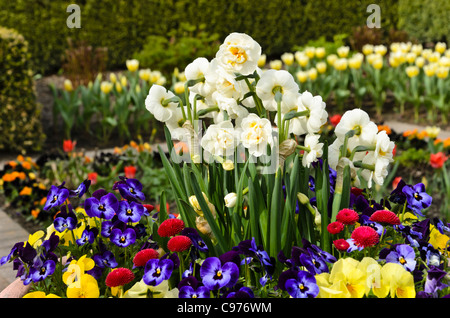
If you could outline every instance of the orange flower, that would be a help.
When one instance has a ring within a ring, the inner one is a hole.
[[[417,128],[413,130],[408,130],[404,132],[403,131],[403,136],[406,137],[414,138],[417,134],[418,133],[418,129]]]
[[[420,131],[422,132],[418,133],[416,137],[421,140],[425,138],[426,137],[428,137],[428,133],[424,130],[425,131]]]
[[[444,148],[450,148],[450,137],[449,137],[445,139],[443,143]]]
[[[2,176],[2,180],[5,182],[12,182],[15,178],[12,173],[7,173]]]
[[[436,169],[441,168],[444,164],[444,162],[449,158],[442,152],[438,152],[438,153],[430,155],[430,161],[429,161],[431,166]]]
[[[74,142],[71,140],[64,140],[63,143],[63,148],[64,152],[69,152],[73,151],[74,147],[75,149],[76,142]]]
[[[22,162],[22,166],[24,169],[29,170],[31,169],[31,163],[27,161],[23,161],[25,162]]]
[[[24,161],[24,159],[23,155],[18,155],[16,159],[17,161],[22,162]]]
[[[95,184],[97,183],[97,179],[98,175],[96,172],[92,172],[88,174],[88,179],[91,180],[91,184]]]
[[[392,132],[389,126],[387,125],[378,125],[378,130],[379,132],[385,130],[383,131],[387,131],[386,132],[389,136]]]
[[[35,218],[37,218],[40,212],[40,209],[34,209],[31,211],[31,215]]]
[[[392,184],[392,188],[395,189],[396,189],[398,184],[402,179],[400,176],[398,177],[397,177],[393,180]]]
[[[8,164],[13,168],[15,168],[17,166],[17,162],[15,161],[9,161]]]
[[[135,178],[136,173],[137,169],[135,166],[125,166],[124,169],[125,177],[128,178]]]
[[[19,195],[31,195],[32,189],[33,188],[29,187],[25,186],[20,192]]]

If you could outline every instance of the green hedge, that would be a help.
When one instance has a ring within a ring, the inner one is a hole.
[[[399,14],[399,27],[406,31],[411,36],[422,42],[450,41],[450,1],[446,0],[399,0],[398,8]]]
[[[0,27],[0,132],[0,150],[5,151],[18,151],[23,153],[29,150],[40,150],[45,137],[42,131],[40,116],[40,110],[37,104],[34,90],[33,73],[30,67],[27,43],[21,35],[14,30]]]
[[[367,6],[372,3],[380,4],[381,10],[382,27],[386,30],[396,26],[398,0],[361,0],[357,1],[339,0],[242,0],[238,1],[222,0],[80,0],[14,0],[0,0],[0,25],[16,28],[29,41],[35,69],[39,72],[47,73],[57,71],[61,64],[61,58],[67,46],[66,37],[83,40],[94,46],[108,47],[108,60],[110,68],[123,67],[126,60],[135,53],[142,50],[149,36],[167,36],[168,32],[180,30],[182,22],[198,27],[205,24],[208,34],[218,34],[221,41],[230,32],[245,32],[259,42],[268,56],[280,55],[294,46],[304,44],[309,40],[324,36],[330,40],[337,33],[350,33],[354,26],[364,25],[370,13],[366,13]],[[66,25],[66,20],[70,13],[65,12],[70,3],[79,4],[81,11],[81,29],[69,29]]]

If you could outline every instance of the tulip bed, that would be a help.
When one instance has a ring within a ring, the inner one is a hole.
[[[449,228],[444,217],[428,217],[428,210],[435,202],[424,183],[397,179],[393,190],[387,188],[395,175],[391,170],[396,145],[386,127],[382,129],[360,108],[345,111],[328,130],[329,117],[323,97],[300,88],[293,75],[285,70],[262,70],[257,66],[263,50],[249,35],[233,32],[224,41],[214,59],[197,58],[186,67],[183,94],[177,94],[156,83],[151,86],[144,102],[147,111],[164,126],[168,151],[157,150],[170,187],[160,193],[157,210],[143,180],[129,175],[117,175],[102,187],[94,190],[91,178],[75,183],[63,180],[50,186],[42,210],[54,216],[49,226],[30,235],[27,241],[18,243],[0,261],[1,265],[12,262],[23,283],[32,287],[25,297],[102,298],[325,298],[439,298],[449,296],[448,277]],[[444,158],[432,161],[442,172],[441,189],[450,189]],[[444,154],[449,146],[428,134],[428,144]],[[167,211],[168,191],[172,192],[176,207],[175,211]],[[183,142],[186,146],[181,152],[174,141]],[[412,142],[413,138],[404,137],[400,143]]]

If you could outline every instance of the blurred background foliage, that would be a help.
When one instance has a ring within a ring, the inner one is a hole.
[[[330,42],[337,33],[351,35],[355,27],[364,26],[370,13],[366,11],[368,5],[374,3],[381,7],[381,34],[383,42],[387,42],[391,33],[396,30],[405,30],[411,38],[421,41],[445,41],[450,33],[449,25],[450,3],[446,0],[359,0],[355,1],[337,0],[314,1],[310,0],[243,0],[239,1],[217,0],[213,1],[205,0],[80,0],[76,1],[58,0],[0,0],[0,25],[16,29],[28,40],[33,68],[37,73],[48,74],[60,71],[69,49],[67,38],[71,38],[74,43],[83,43],[94,48],[108,48],[108,69],[123,68],[125,61],[134,56],[143,57],[145,67],[161,69],[160,64],[167,64],[170,68],[183,66],[186,57],[185,44],[192,48],[189,54],[209,57],[214,51],[213,46],[231,32],[244,32],[251,35],[263,48],[268,57],[280,55],[296,46],[304,45],[309,41],[323,37]],[[66,26],[67,13],[66,8],[70,3],[79,4],[81,11],[81,29],[71,29]]]

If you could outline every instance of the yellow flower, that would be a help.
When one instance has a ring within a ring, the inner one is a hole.
[[[354,55],[348,60],[348,64],[349,68],[354,69],[360,69],[360,68],[362,64],[363,58],[362,60],[361,55]]]
[[[145,80],[143,81],[148,81],[150,80],[151,70],[149,69],[144,69],[139,71],[139,75],[140,79]]]
[[[431,63],[437,63],[439,61],[440,57],[440,53],[438,52],[432,52],[428,57],[428,61]]]
[[[334,65],[334,63],[338,58],[339,57],[335,54],[331,54],[326,57],[328,58],[326,58],[329,65]]]
[[[174,92],[177,94],[183,94],[185,90],[185,85],[184,87],[185,83],[183,82],[176,82],[174,85]]]
[[[443,54],[446,50],[446,43],[444,42],[437,42],[435,46],[435,49],[438,53]]]
[[[377,54],[384,56],[387,52],[387,47],[383,45],[378,45],[374,46],[374,52]]]
[[[368,55],[373,53],[374,47],[372,44],[365,44],[362,48],[362,50],[363,54],[367,56]]]
[[[424,66],[423,69],[426,76],[431,77],[435,75],[436,71],[437,68],[435,64],[428,64]]]
[[[352,258],[342,258],[334,263],[330,274],[327,273],[316,275],[316,281],[319,287],[319,297],[336,298],[361,298],[365,295],[366,289],[366,274],[359,267],[358,269],[359,262]]]
[[[296,77],[300,83],[303,83],[307,81],[308,77],[308,76],[307,72],[303,71],[299,71],[295,73]]]
[[[396,297],[401,298],[415,298],[416,292],[415,293],[414,280],[413,275],[405,269],[402,265],[395,263],[387,263],[382,267],[381,272],[383,283],[390,287],[389,288],[391,299]]]
[[[110,73],[109,78],[110,76],[110,80],[112,83],[116,83],[117,81],[117,77],[115,73]]]
[[[416,54],[412,52],[410,52],[406,54],[406,60],[407,62],[412,64],[413,63],[414,63],[416,58]]]
[[[306,47],[304,50],[305,55],[310,59],[314,58],[316,49],[313,47]]]
[[[85,273],[85,271],[89,271],[90,270],[95,266],[95,262],[91,259],[86,257],[86,255],[82,255],[78,260],[72,260],[68,266],[66,272],[64,272],[63,277],[63,281],[66,285],[70,285],[77,281],[81,281],[80,280]]]
[[[122,90],[122,85],[118,82],[116,82],[115,85],[116,91],[119,93],[121,93],[123,89]]]
[[[314,67],[310,69],[307,72],[308,78],[313,81],[317,79],[318,74],[317,69],[315,69]]]
[[[324,62],[318,62],[315,67],[316,67],[317,71],[322,74],[325,72],[326,72],[327,66],[328,65]]]
[[[152,298],[178,298],[178,289],[176,288],[169,290],[169,285],[167,280],[165,280],[157,286],[150,286],[146,284],[141,280],[135,284],[122,295],[122,298],[147,298],[148,294],[152,295]]]
[[[369,295],[370,291],[372,291],[374,295],[380,298],[384,298],[388,295],[389,291],[389,287],[383,281],[381,275],[381,266],[375,259],[368,257],[364,257],[358,265],[358,269],[365,273],[366,279],[366,285],[365,296]]]
[[[411,65],[413,66],[409,66],[406,68],[406,72],[408,76],[408,77],[412,78],[417,76],[419,73],[419,68],[417,66]]]
[[[106,94],[110,93],[113,87],[113,84],[111,83],[106,81],[102,81],[100,87],[101,91],[105,94]]]
[[[427,126],[425,129],[426,132],[428,136],[429,137],[434,139],[435,138],[439,135],[440,131],[440,128],[436,126]]]
[[[139,61],[135,59],[131,59],[133,60],[127,60],[126,63],[127,68],[130,72],[134,72],[138,70],[139,66]]]
[[[317,47],[315,50],[315,56],[320,59],[324,58],[326,54],[326,49],[323,47]]]
[[[23,296],[23,298],[61,298],[61,297],[51,293],[47,295],[42,291],[36,291],[34,292],[30,292]]]
[[[309,61],[309,57],[303,52],[297,51],[294,56],[295,56],[295,59],[300,66],[302,67],[306,67],[308,65]]]
[[[441,234],[433,225],[431,228],[429,242],[433,247],[441,251],[441,252],[445,252],[446,250],[447,244],[450,239],[447,235],[443,234]]]
[[[444,79],[448,77],[449,73],[449,67],[447,67],[439,66],[436,70],[436,76],[441,79]]]
[[[383,60],[380,56],[380,58],[377,58],[372,61],[372,66],[376,69],[381,69],[383,66]]]
[[[415,60],[415,65],[420,68],[422,68],[423,67],[425,63],[425,59],[421,56],[418,56]]]
[[[72,92],[73,91],[73,87],[72,83],[69,79],[65,79],[64,82],[64,89],[69,92]]]
[[[343,71],[347,69],[348,63],[347,59],[345,58],[340,58],[336,60],[333,65],[336,70]]]
[[[265,54],[261,54],[261,55],[258,60],[258,64],[257,62],[258,67],[260,67],[260,68],[265,66],[266,62],[266,56]]]
[[[348,56],[349,52],[349,47],[347,46],[342,46],[337,49],[337,53],[340,58],[346,58]]]
[[[281,55],[281,59],[285,65],[291,66],[293,64],[294,60],[294,54],[292,53],[287,52]]]
[[[98,298],[100,295],[98,284],[94,277],[88,274],[82,274],[79,280],[74,282],[69,285],[67,289],[66,294],[68,298]]]
[[[42,240],[45,234],[45,232],[41,230],[39,230],[29,235],[27,242],[34,248],[41,245],[42,244]],[[24,245],[25,247],[25,244]]]
[[[280,60],[271,60],[269,64],[271,69],[280,70],[282,67],[282,61]]]

